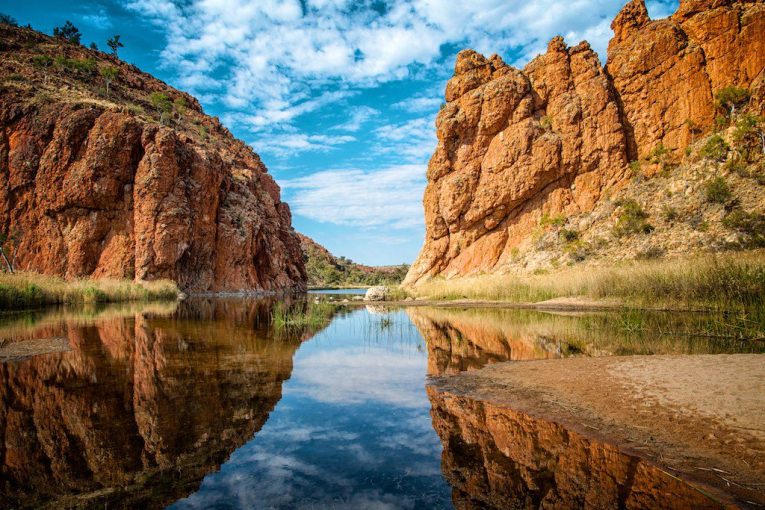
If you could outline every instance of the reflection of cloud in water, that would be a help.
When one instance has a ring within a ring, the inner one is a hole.
[[[251,441],[235,452],[219,472],[207,476],[198,492],[175,505],[176,509],[217,507],[306,509],[325,508],[348,509],[378,509],[445,508],[450,506],[450,492],[440,472],[441,444],[431,425],[429,401],[425,392],[426,353],[419,349],[422,339],[402,312],[386,312],[385,316],[372,316],[362,309],[333,320],[330,326],[302,346],[295,357],[292,377],[285,385],[282,399],[263,428]]]
[[[359,404],[370,401],[403,407],[414,408],[422,406],[423,390],[420,385],[425,364],[425,356],[412,354],[405,356],[380,349],[351,348],[340,353],[336,352],[320,351],[309,355],[296,363],[293,391],[321,402],[341,404]]]

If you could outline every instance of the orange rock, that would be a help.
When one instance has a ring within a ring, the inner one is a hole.
[[[765,2],[682,1],[677,13],[667,19],[651,21],[643,0],[633,0],[624,7],[612,24],[614,33],[605,70],[586,41],[568,49],[561,37],[552,39],[545,54],[531,61],[522,71],[505,65],[499,57],[486,58],[469,49],[458,54],[454,76],[446,85],[446,104],[436,119],[438,146],[429,164],[424,202],[426,230],[425,242],[404,283],[412,284],[434,276],[457,277],[498,270],[511,260],[516,248],[532,249],[532,234],[543,214],[564,216],[591,211],[604,195],[625,185],[629,177],[628,162],[646,155],[660,144],[677,151],[691,142],[691,125],[708,130],[716,117],[714,94],[728,84],[751,88],[755,103],[765,104]]]
[[[280,190],[257,155],[212,118],[205,116],[196,101],[115,58],[77,46],[67,45],[30,30],[1,26],[0,72],[20,71],[25,80],[23,87],[5,89],[0,97],[0,220],[5,233],[21,232],[21,241],[17,255],[18,268],[67,277],[100,277],[175,280],[182,288],[194,291],[272,291],[305,288],[305,271],[298,237],[292,228],[289,206],[280,200]],[[66,54],[71,58],[92,58],[100,65],[116,65],[121,70],[109,101],[98,95],[94,75],[67,75],[64,70],[43,79],[40,70],[30,64],[32,55],[40,53]],[[143,104],[144,111],[152,109],[145,94],[158,91],[188,100],[184,118],[164,127],[147,115],[130,112],[123,106]]]
[[[625,131],[629,136],[631,160],[643,157],[660,144],[671,150],[681,150],[692,141],[690,126],[709,128],[718,114],[714,102],[714,95],[729,84],[751,89],[765,66],[765,4],[758,2],[683,1],[674,15],[666,19],[652,21],[648,16],[643,0],[633,0],[621,11],[612,24],[615,34],[609,45],[607,70],[622,101],[625,117]]]

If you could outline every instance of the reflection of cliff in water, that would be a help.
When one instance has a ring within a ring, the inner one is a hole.
[[[513,320],[506,320],[505,311],[487,310],[461,310],[411,307],[406,310],[410,318],[417,327],[428,345],[428,374],[433,375],[446,375],[480,368],[490,363],[512,360],[522,360],[543,359],[560,357],[568,352],[568,345],[553,339],[536,330],[519,330]]]
[[[598,313],[565,314],[523,310],[470,308],[466,309],[411,307],[406,311],[428,344],[428,361],[429,375],[446,375],[480,368],[494,362],[557,358],[578,355],[686,354],[765,352],[765,344],[736,338],[740,333],[739,324],[730,317],[720,317],[712,314],[672,313],[629,311]]]
[[[653,465],[620,451],[614,446],[587,438],[560,425],[490,403],[441,392],[434,387],[428,387],[433,425],[443,444],[442,471],[452,487],[453,503],[457,509],[608,508],[688,508],[703,509],[724,507],[694,488]]]
[[[270,307],[267,302],[207,300],[181,306],[169,317],[147,313],[121,314],[85,322],[80,315],[70,319],[64,315],[55,320],[40,320],[29,336],[67,336],[72,351],[38,356],[14,364],[0,364],[0,416],[2,472],[0,500],[11,506],[36,506],[47,501],[56,507],[160,507],[194,490],[205,474],[218,468],[231,452],[252,437],[263,425],[281,396],[282,383],[291,376],[293,355],[302,339],[275,339],[269,329]]]

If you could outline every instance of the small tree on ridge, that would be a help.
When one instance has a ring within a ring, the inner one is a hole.
[[[118,58],[118,49],[124,47],[120,40],[121,35],[114,35],[113,37],[107,40],[107,46],[111,49],[114,56]]]
[[[53,33],[55,37],[60,38],[66,40],[71,43],[76,44],[80,44],[81,36],[80,30],[72,24],[68,19],[63,26],[59,27],[55,27]]]

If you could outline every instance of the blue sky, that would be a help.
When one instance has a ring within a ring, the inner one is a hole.
[[[47,34],[69,18],[82,32],[84,45],[94,41],[104,49],[106,38],[119,33],[124,43],[120,58],[199,98],[207,114],[217,115],[236,136],[253,145],[281,186],[283,198],[292,206],[294,226],[335,253],[366,264],[394,264],[413,261],[422,244],[424,231],[421,201],[427,162],[435,146],[434,121],[458,50],[471,47],[487,55],[498,52],[508,63],[521,66],[545,49],[548,39],[560,33],[571,46],[586,38],[603,58],[611,32],[609,24],[624,2],[620,0],[474,0],[469,2],[452,0],[97,0],[72,2],[57,0],[0,0],[0,11]],[[655,0],[647,3],[653,17],[665,16],[675,9],[677,0]]]

